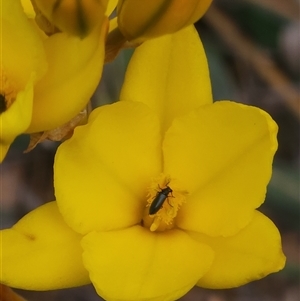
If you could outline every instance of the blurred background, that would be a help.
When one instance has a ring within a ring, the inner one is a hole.
[[[299,0],[216,0],[205,17],[195,24],[203,42],[208,58],[214,96],[215,100],[229,99],[259,107],[267,111],[279,125],[279,147],[275,159],[272,179],[268,187],[268,192],[266,201],[260,210],[270,217],[278,227],[282,235],[284,253],[287,257],[286,267],[280,272],[238,288],[227,290],[206,290],[196,287],[180,301],[300,301],[300,255],[299,244],[300,238],[299,159],[300,117],[299,90],[300,68],[300,45]],[[43,203],[54,200],[53,183],[53,160],[58,143],[47,141],[40,144],[28,154],[22,154],[28,145],[29,137],[24,135],[18,138],[12,146],[6,159],[0,166],[1,228],[10,227],[25,214]],[[118,99],[126,68],[133,51],[125,50],[120,53],[115,61],[105,66],[102,80],[92,100],[93,107],[114,102]],[[102,300],[91,285],[79,288],[47,292],[34,292],[15,290],[29,301],[97,301]]]

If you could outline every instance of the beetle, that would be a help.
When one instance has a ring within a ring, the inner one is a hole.
[[[164,203],[167,198],[169,197],[170,193],[172,193],[173,190],[168,186],[165,187],[167,188],[160,189],[162,190],[158,192],[150,206],[149,211],[149,215],[152,215],[156,213],[160,210]]]

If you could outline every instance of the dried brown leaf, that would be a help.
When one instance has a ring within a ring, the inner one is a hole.
[[[17,294],[10,288],[2,284],[0,284],[0,301],[26,301],[26,300]]]
[[[86,120],[87,116],[87,110],[84,110],[81,112],[76,116],[68,122],[60,127],[47,131],[36,133],[31,134],[30,137],[30,141],[28,146],[24,153],[27,153],[34,149],[37,145],[45,140],[56,141],[60,141],[65,140],[71,137],[76,126],[80,125],[81,124]]]

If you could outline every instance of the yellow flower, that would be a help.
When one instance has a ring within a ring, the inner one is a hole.
[[[48,37],[37,27],[33,20],[27,18],[23,11],[20,1],[1,0],[1,14],[0,18],[1,34],[1,82],[0,91],[1,95],[0,102],[0,140],[1,144],[0,155],[0,163],[4,158],[10,145],[17,136],[24,132],[30,133],[53,129],[65,123],[75,116],[82,110],[89,100],[99,82],[101,76],[104,57],[104,39],[107,29],[107,22],[100,24],[84,39],[70,36],[65,33],[58,33]]]
[[[35,82],[42,77],[46,70],[46,57],[42,41],[34,28],[28,21],[24,14],[19,1],[1,0],[0,30],[1,32],[1,44],[0,48],[1,56],[0,92],[1,96],[0,100],[1,104],[0,119],[0,162],[2,161],[10,145],[17,135],[25,131],[30,124],[32,115],[33,97],[33,87]]]
[[[264,201],[267,185],[271,177],[272,159],[277,147],[276,135],[278,127],[268,114],[257,108],[226,101],[221,101],[213,104],[207,64],[203,48],[195,30],[192,26],[173,34],[146,42],[136,50],[129,65],[119,103],[101,107],[91,113],[88,124],[76,128],[73,137],[59,147],[55,161],[55,190],[57,201],[49,203],[30,213],[10,229],[2,231],[2,282],[9,286],[37,290],[43,290],[80,285],[92,282],[100,296],[108,301],[129,300],[158,301],[177,300],[195,285],[210,288],[228,288],[238,286],[282,269],[285,261],[281,248],[280,234],[274,224],[256,209]],[[163,199],[163,203],[152,212],[154,202]]]
[[[139,1],[140,0],[119,0],[117,7],[119,29],[128,41],[139,43],[151,38],[157,37],[166,34],[173,33],[185,27],[194,23],[201,18],[208,8],[212,1],[213,0],[191,0],[187,1],[177,0],[173,1],[165,0]]]
[[[178,0],[173,1],[165,0],[142,1],[136,0],[110,0],[109,3],[111,6],[117,1],[117,17],[110,20],[110,25],[109,32],[106,43],[106,56],[105,61],[109,62],[114,59],[122,48],[133,47],[137,46],[146,40],[158,37],[164,35],[174,33],[183,28],[194,23],[201,18],[211,4],[212,0],[190,0],[186,1]]]
[[[47,18],[52,23],[63,32],[67,32],[71,34],[80,36],[81,37],[85,37],[97,24],[102,23],[102,20],[104,17],[107,5],[109,1],[107,0],[58,0],[32,0],[41,11]]]

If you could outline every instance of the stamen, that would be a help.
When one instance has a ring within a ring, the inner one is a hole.
[[[180,186],[177,181],[173,179],[169,176],[162,174],[157,178],[153,180],[149,188],[147,198],[147,203],[145,213],[143,220],[145,226],[150,228],[150,231],[164,231],[171,228],[175,227],[174,221],[181,206],[185,201],[188,193],[180,188]]]

